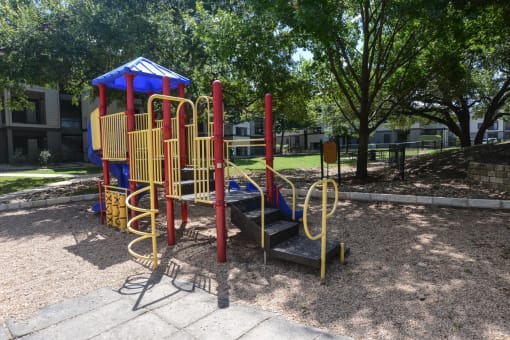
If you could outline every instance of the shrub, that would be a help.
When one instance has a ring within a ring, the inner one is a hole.
[[[39,155],[39,161],[41,165],[41,166],[45,167],[47,166],[50,159],[52,155],[51,154],[48,150],[42,150]]]
[[[27,157],[20,151],[18,150],[14,152],[14,153],[12,156],[11,163],[15,165],[18,165],[23,164],[27,162]]]

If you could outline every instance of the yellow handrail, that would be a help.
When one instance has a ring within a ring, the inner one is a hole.
[[[296,196],[297,198],[295,185],[287,178],[270,166],[269,166],[266,162],[265,167],[275,174],[280,178],[286,182],[291,186],[292,194],[292,220],[295,220],[296,204]]]
[[[194,106],[196,114],[198,115],[198,106],[200,102],[205,100],[207,107],[206,111],[205,111],[207,115],[207,136],[211,137],[212,135],[212,127],[213,123],[211,120],[211,107],[213,98],[209,96],[200,96],[196,99],[195,104],[195,106]],[[195,136],[198,137],[198,117],[194,116],[193,118],[193,122],[195,126]]]
[[[213,204],[214,202],[211,198],[211,191],[210,184],[211,180],[210,175],[210,169],[212,168],[213,160],[213,141],[212,137],[195,137],[193,150],[194,154],[193,170],[194,174],[194,201],[199,203]]]
[[[156,238],[160,235],[156,231],[156,226],[155,221],[158,210],[153,208],[149,209],[138,207],[129,203],[134,196],[146,191],[152,192],[151,185],[149,185],[138,190],[130,194],[126,199],[126,204],[128,208],[141,213],[128,221],[127,226],[127,230],[132,233],[141,236],[131,241],[128,245],[128,251],[130,255],[136,258],[148,261],[152,261],[154,270],[158,265],[157,246]],[[132,249],[133,245],[139,242],[150,238],[152,239],[152,249],[153,253],[152,256],[147,256],[139,254]],[[149,233],[138,230],[131,227],[132,223],[150,215],[151,223],[151,232]]]
[[[261,203],[261,248],[265,249],[265,220],[264,216],[265,212],[265,203],[263,190],[261,188],[254,180],[233,163],[229,161],[225,161],[228,166],[232,166],[235,169],[252,184],[257,188],[260,193]]]
[[[338,186],[335,180],[329,179],[324,179],[316,182],[311,186],[307,194],[304,205],[303,212],[303,221],[304,231],[306,235],[309,239],[314,240],[321,239],[321,279],[325,280],[326,260],[327,232],[327,218],[332,216],[336,209],[338,202]],[[308,223],[307,212],[309,205],[309,201],[311,197],[312,193],[316,186],[320,185],[322,183],[322,211],[321,232],[314,236],[312,236],[308,227]],[[335,197],[333,207],[331,212],[327,213],[327,189],[328,183],[332,183],[333,185]]]

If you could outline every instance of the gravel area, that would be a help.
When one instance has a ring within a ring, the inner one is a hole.
[[[269,310],[303,323],[357,338],[397,338],[508,339],[510,335],[510,233],[510,211],[476,210],[341,201],[333,217],[328,221],[329,239],[346,242],[352,251],[347,264],[332,263],[328,266],[326,284],[321,285],[318,270],[270,259],[264,266],[258,246],[245,240],[235,227],[229,226],[228,261],[225,265],[216,262],[214,232],[214,213],[211,207],[190,206],[190,224],[179,229],[177,246],[166,247],[164,234],[159,241],[161,263],[160,270],[179,280],[194,280],[198,286],[211,292],[223,300],[230,299]],[[99,224],[98,217],[89,211],[91,201],[40,209],[0,212],[0,261],[5,264],[0,281],[0,317],[27,318],[43,306],[102,287],[120,288],[125,282],[136,282],[137,277],[151,275],[151,270],[128,255],[126,247],[132,236]],[[311,221],[316,223],[319,214],[315,200]],[[164,212],[158,217],[159,225],[164,231]]]

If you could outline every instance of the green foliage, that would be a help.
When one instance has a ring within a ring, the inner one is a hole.
[[[337,110],[331,111],[335,120],[342,120],[358,135],[360,143],[357,168],[357,175],[364,178],[367,174],[368,136],[394,112],[402,98],[412,92],[414,79],[407,76],[413,61],[430,39],[426,36],[434,19],[426,1],[358,1],[354,0],[341,2],[325,0],[311,1],[262,0],[254,2],[259,12],[272,14],[298,36],[302,39],[303,45],[313,51],[318,75],[315,79],[320,88],[320,95],[324,98],[327,106],[334,104]],[[338,125],[334,128],[338,129],[343,125]]]
[[[55,85],[72,94],[75,102],[84,91],[90,88],[92,79],[138,56],[144,56],[191,79],[193,83],[188,90],[189,97],[195,97],[199,94],[210,94],[212,81],[217,78],[223,81],[226,113],[232,122],[263,115],[263,95],[268,92],[273,93],[276,115],[287,115],[290,122],[302,122],[306,114],[306,100],[309,95],[306,80],[301,77],[292,58],[295,47],[295,37],[272,17],[255,15],[252,7],[244,1],[166,1],[160,0],[148,2],[133,0],[119,1],[45,0],[47,1],[1,2],[0,13],[4,19],[0,24],[0,88],[22,88],[26,84]],[[119,91],[108,91],[107,99],[121,98],[124,94]]]
[[[445,125],[459,138],[462,146],[471,145],[470,117],[484,119],[475,138],[475,144],[481,143],[486,130],[496,120],[508,114],[508,98],[510,94],[510,44],[508,43],[510,8],[492,4],[451,2],[442,14],[442,25],[437,26],[434,40],[427,47],[421,57],[414,62],[413,77],[422,80],[416,83],[416,90],[407,102],[408,112]]]

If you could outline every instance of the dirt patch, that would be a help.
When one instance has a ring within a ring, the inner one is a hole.
[[[158,243],[161,259],[160,270],[179,280],[194,280],[197,285],[224,300],[228,299],[269,310],[303,323],[357,338],[477,338],[504,339],[510,336],[508,305],[510,300],[509,227],[510,212],[503,211],[444,208],[371,203],[341,202],[333,218],[328,221],[329,239],[346,242],[352,251],[347,264],[332,263],[327,267],[327,283],[321,286],[318,270],[270,259],[265,266],[257,245],[243,239],[234,226],[229,225],[228,263],[217,264],[214,234],[214,212],[210,207],[190,206],[190,224],[178,230],[178,244],[167,248],[164,233]],[[126,247],[132,236],[98,224],[98,216],[88,211],[89,202],[43,208],[0,213],[0,261],[10,265],[2,273],[0,289],[0,317],[27,318],[40,307],[102,287],[120,288],[125,282],[140,276],[151,276],[151,271],[128,255]],[[313,202],[311,222],[316,224],[318,216],[317,202]],[[158,219],[158,227],[165,230],[163,210]],[[149,249],[142,245],[137,250],[143,253]]]

